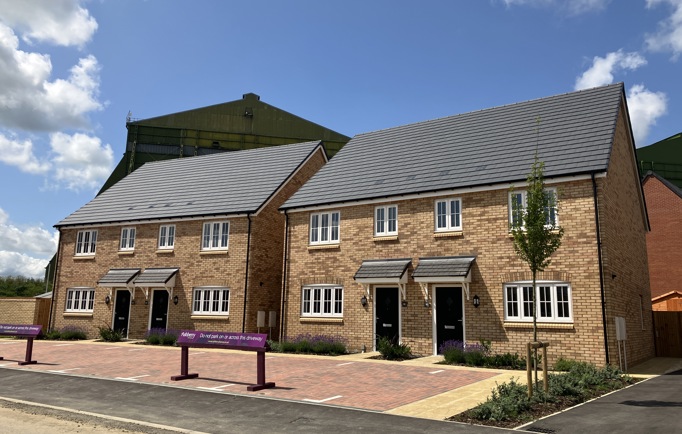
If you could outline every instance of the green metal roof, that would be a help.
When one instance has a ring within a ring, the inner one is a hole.
[[[636,150],[638,161],[640,165],[640,172],[644,174],[651,170],[666,179],[678,187],[682,187],[682,132],[648,146],[640,148]]]

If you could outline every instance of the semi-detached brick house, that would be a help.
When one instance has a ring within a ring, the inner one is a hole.
[[[539,339],[550,343],[550,362],[562,357],[603,364],[619,362],[615,318],[625,318],[627,339],[623,345],[630,365],[654,356],[649,282],[645,238],[648,226],[623,83],[357,135],[280,209],[288,216],[282,336],[289,339],[303,333],[334,335],[345,338],[352,350],[374,350],[378,336],[398,339],[420,354],[435,354],[444,340],[491,341],[494,351],[525,353],[525,344],[532,339],[532,316],[528,303],[532,289],[527,265],[515,255],[510,231],[510,203],[514,194],[523,201],[526,178],[536,153],[545,164],[546,186],[557,193],[560,203],[556,218],[565,231],[563,242],[535,288],[539,303]]]
[[[682,253],[682,189],[654,172],[648,172],[642,182],[646,200],[651,229],[647,236],[647,248],[653,309],[663,311],[682,311]]]
[[[246,332],[258,331],[258,312],[266,312],[264,332],[269,331],[270,312],[277,313],[280,304],[285,217],[277,210],[298,188],[326,163],[327,157],[321,141],[148,163],[120,181],[56,225],[60,234],[52,327],[79,326],[93,339],[101,325],[124,331],[129,338],[140,338],[151,328],[187,329]]]

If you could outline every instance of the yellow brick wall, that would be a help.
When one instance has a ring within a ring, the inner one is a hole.
[[[629,367],[654,356],[652,311],[646,243],[647,228],[644,213],[641,207],[641,197],[639,180],[633,146],[622,109],[617,125],[614,144],[611,155],[609,168],[606,178],[599,180],[600,198],[600,214],[603,249],[604,279],[605,283],[607,328],[610,362],[614,364],[619,364],[614,317],[624,317],[626,321],[627,339],[625,345]]]
[[[37,302],[35,298],[22,298],[0,298],[0,323],[7,324],[35,324],[36,308]]]

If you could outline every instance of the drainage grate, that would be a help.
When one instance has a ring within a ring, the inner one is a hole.
[[[537,427],[528,427],[530,428],[525,428],[525,431],[539,433],[548,434],[552,434],[556,432],[556,430],[547,428]]]

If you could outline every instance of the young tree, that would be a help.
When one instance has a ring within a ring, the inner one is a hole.
[[[551,262],[550,256],[560,247],[564,232],[563,228],[557,226],[556,213],[558,206],[558,195],[553,191],[545,189],[543,176],[544,162],[540,161],[536,152],[534,161],[527,179],[527,189],[525,193],[525,201],[523,193],[517,193],[512,190],[512,214],[511,230],[515,252],[529,266],[532,276],[533,341],[537,342],[536,279],[538,272],[542,272]],[[538,360],[536,347],[534,351],[535,381],[537,385],[537,370]]]

